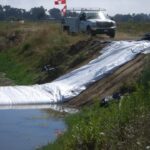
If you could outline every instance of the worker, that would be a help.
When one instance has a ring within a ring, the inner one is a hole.
[[[80,20],[82,21],[86,21],[86,14],[83,12],[80,16]]]

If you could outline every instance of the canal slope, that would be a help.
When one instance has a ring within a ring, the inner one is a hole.
[[[35,104],[58,103],[60,103],[68,101],[73,98],[77,96],[82,92],[84,91],[91,85],[108,75],[113,73],[116,69],[123,65],[132,60],[137,56],[142,53],[148,53],[150,49],[150,42],[148,41],[115,41],[117,42],[112,42],[112,43],[102,50],[100,56],[95,59],[91,61],[87,64],[57,79],[50,83],[40,85],[26,86],[12,86],[0,87],[0,105],[6,105]]]

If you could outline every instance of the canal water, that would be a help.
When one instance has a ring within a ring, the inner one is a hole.
[[[63,118],[58,115],[50,114],[49,109],[45,109],[41,108],[43,109],[6,109],[0,110],[0,150],[33,150],[50,142],[52,142],[56,139],[58,135],[57,133],[60,132],[64,131],[66,128]]]

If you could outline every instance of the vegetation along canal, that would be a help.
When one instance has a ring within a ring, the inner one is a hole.
[[[54,115],[54,112],[50,113],[49,114],[47,109],[15,109],[11,110],[7,109],[9,110],[0,110],[0,149],[3,150],[11,150],[9,149],[18,150],[32,150],[38,148],[38,147],[46,144],[53,141],[57,138],[59,132],[60,132],[64,131],[66,127],[62,117]]]

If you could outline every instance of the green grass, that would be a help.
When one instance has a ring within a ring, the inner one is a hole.
[[[136,89],[132,94],[128,94],[120,101],[114,101],[109,104],[108,107],[100,107],[99,102],[89,107],[86,107],[77,114],[71,115],[66,118],[66,122],[68,125],[68,131],[61,136],[53,143],[40,149],[47,150],[100,150],[104,150],[108,149],[112,150],[137,149],[146,149],[146,147],[150,145],[150,131],[149,127],[150,123],[150,111],[149,113],[150,107],[150,58],[147,63],[148,64],[145,70],[136,85]]]
[[[93,52],[94,51],[91,47],[90,42],[87,36],[83,34],[79,34],[77,35],[71,36],[66,33],[62,32],[60,24],[56,23],[46,22],[25,22],[25,24],[21,24],[16,22],[13,23],[9,22],[0,22],[0,59],[1,57],[0,64],[1,64],[0,71],[6,73],[6,76],[13,80],[17,84],[23,84],[42,83],[51,81],[72,69],[78,67],[83,62],[89,60],[92,54],[89,51]],[[137,23],[138,24],[132,23],[118,24],[118,33],[128,33],[131,35],[144,34],[144,32],[148,32],[150,28],[149,23],[143,23],[145,24]],[[56,72],[47,73],[41,71],[44,65],[50,65],[57,68]],[[127,37],[129,35],[119,34],[117,40],[123,36]],[[74,47],[72,51],[72,45],[75,45],[75,49]],[[76,45],[78,42],[78,46]]]
[[[72,60],[72,56],[68,53],[70,46],[83,39],[85,35],[70,36],[63,32],[61,30],[60,24],[47,22],[27,22],[23,25],[18,23],[2,22],[0,25],[0,60],[0,65],[1,63],[0,72],[6,73],[6,76],[13,80],[17,84],[29,84],[48,81],[50,81],[63,74],[67,71],[70,67],[68,63]],[[49,74],[41,71],[44,65],[48,65],[48,63],[52,67],[58,67],[57,71]]]
[[[32,73],[27,69],[27,67],[23,65],[18,63],[14,60],[5,53],[1,53],[0,56],[0,72],[2,72],[6,73],[7,78],[9,78],[13,80],[13,82],[14,80],[16,84],[30,84],[34,82],[34,77],[37,75]]]
[[[128,22],[124,23],[118,23],[117,27],[118,27],[117,31],[120,32],[126,33],[133,36],[140,36],[146,33],[150,32],[150,23],[149,22],[145,23],[141,23],[131,22]]]

